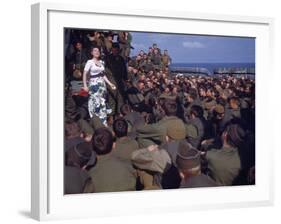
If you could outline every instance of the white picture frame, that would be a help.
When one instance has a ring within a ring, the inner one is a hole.
[[[269,134],[265,131],[269,126],[266,114],[267,96],[262,90],[269,90],[271,83],[264,74],[271,71],[271,67],[273,43],[273,19],[269,18],[209,14],[200,13],[139,10],[113,9],[90,6],[39,3],[32,6],[32,150],[32,167],[31,171],[32,183],[31,213],[33,218],[41,220],[110,216],[162,212],[178,212],[193,209],[201,209],[271,205],[273,201],[273,147],[271,142],[265,140],[270,138]],[[88,28],[159,32],[252,37],[256,37],[256,150],[256,186],[247,186],[189,189],[135,192],[86,194],[80,195],[63,195],[63,59],[63,27]]]

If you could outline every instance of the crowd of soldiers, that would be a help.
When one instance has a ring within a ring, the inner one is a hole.
[[[183,75],[172,74],[170,70],[171,59],[166,49],[162,52],[155,43],[146,52],[142,50],[136,56],[130,57],[130,50],[132,46],[132,35],[128,32],[94,32],[69,30],[70,39],[75,40],[73,53],[66,57],[65,130],[65,194],[79,193],[128,191],[137,190],[168,189],[200,187],[211,187],[255,184],[255,80],[243,76],[237,77],[230,75],[217,76]],[[117,86],[116,90],[108,90],[108,105],[112,112],[108,116],[108,121],[106,126],[95,116],[90,119],[87,108],[87,94],[73,88],[73,84],[81,79],[79,72],[83,72],[83,64],[88,60],[87,49],[92,45],[99,46],[105,63],[105,70],[107,77]],[[118,40],[113,42],[114,34]]]

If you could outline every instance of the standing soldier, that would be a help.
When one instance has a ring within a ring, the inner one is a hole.
[[[109,105],[112,110],[113,110],[113,114],[117,112],[118,114],[120,111],[120,107],[124,104],[125,98],[125,83],[128,80],[127,69],[125,61],[119,54],[120,48],[118,43],[113,43],[112,46],[112,53],[105,58],[105,64],[108,77],[109,75],[109,80],[116,84],[117,87],[116,90],[109,90]]]
[[[83,71],[84,69],[85,64],[88,59],[85,51],[83,48],[82,43],[79,41],[78,40],[75,44],[75,51],[72,55],[71,57],[72,73],[74,79],[77,80],[81,80]]]
[[[123,60],[127,61],[130,54],[131,45],[132,37],[130,33],[128,32],[119,32],[118,35],[118,40],[120,47],[120,51],[121,49],[120,55],[125,59]]]
[[[111,32],[109,32],[105,34],[104,37],[105,37],[104,40],[104,53],[105,55],[109,55],[111,53],[112,45],[113,37],[113,33]]]
[[[162,56],[162,63],[164,68],[169,66],[170,65],[172,60],[171,59],[171,58],[168,53],[168,50],[164,50],[164,54]]]

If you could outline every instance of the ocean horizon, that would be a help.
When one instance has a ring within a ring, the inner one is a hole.
[[[245,69],[243,68],[251,69],[255,69],[255,63],[246,63],[242,62],[228,63],[191,63],[185,63],[181,62],[183,63],[173,63],[169,66],[172,68],[183,68],[187,67],[198,68],[202,68],[207,69],[212,75],[215,69],[223,68],[227,69],[232,68]]]

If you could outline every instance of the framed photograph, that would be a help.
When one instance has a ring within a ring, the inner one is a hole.
[[[270,126],[266,108],[268,104],[267,92],[270,88],[270,80],[273,43],[273,19],[269,18],[179,12],[98,8],[86,6],[39,3],[32,6],[32,184],[31,213],[33,218],[40,220],[80,218],[152,213],[179,212],[195,209],[205,209],[269,205],[273,204],[273,148],[269,132]]]

